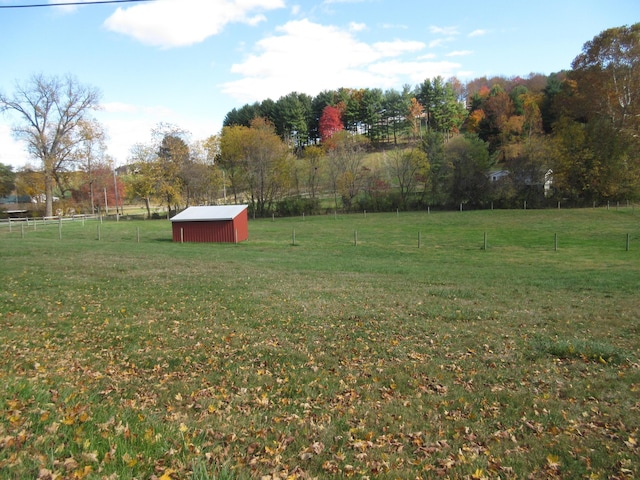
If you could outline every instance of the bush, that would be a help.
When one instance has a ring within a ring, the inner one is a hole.
[[[308,198],[290,197],[276,203],[276,214],[279,216],[299,216],[303,214],[311,215],[320,213],[320,203],[318,199]]]

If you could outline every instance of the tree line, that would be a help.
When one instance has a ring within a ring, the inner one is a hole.
[[[550,75],[531,74],[526,77],[477,78],[464,84],[457,79],[432,78],[414,87],[404,86],[402,90],[348,89],[326,90],[313,97],[293,92],[275,101],[269,99],[231,110],[225,117],[222,137],[239,128],[249,128],[257,117],[270,122],[276,135],[297,154],[304,182],[302,193],[312,198],[316,197],[318,177],[324,182],[322,190],[341,197],[343,208],[366,207],[371,209],[420,208],[429,205],[457,206],[462,203],[477,207],[493,204],[508,207],[527,203],[531,206],[554,205],[559,201],[576,205],[637,199],[640,195],[640,146],[638,134],[640,114],[637,97],[640,92],[640,24],[606,30],[585,45],[568,70]],[[372,165],[353,161],[354,149],[362,155],[371,150],[383,151],[382,162]]]
[[[270,99],[232,109],[224,118],[222,131],[203,140],[193,142],[188,132],[172,125],[159,125],[152,133],[152,140],[133,147],[126,169],[119,174],[112,190],[117,193],[119,181],[129,201],[143,201],[150,216],[152,204],[161,204],[172,210],[193,204],[228,202],[247,202],[255,215],[310,213],[331,209],[387,210],[466,205],[472,207],[546,206],[561,201],[575,206],[640,198],[640,108],[636,97],[640,92],[640,23],[606,30],[585,45],[568,70],[548,75],[532,74],[525,77],[480,77],[464,83],[456,79],[431,78],[413,87],[384,90],[372,88],[326,90],[313,97],[295,91],[275,101]],[[0,94],[0,107],[21,114],[26,121],[13,132],[27,143],[34,158],[40,159],[44,193],[52,198],[54,185],[64,198],[87,199],[86,185],[100,185],[98,171],[109,163],[100,126],[87,115],[97,103],[97,92],[74,82],[37,76],[11,98]],[[54,120],[41,118],[44,112],[63,112]],[[91,199],[91,209],[102,200]]]

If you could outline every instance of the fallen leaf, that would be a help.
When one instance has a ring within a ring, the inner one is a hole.
[[[558,456],[550,454],[546,457],[546,459],[549,467],[553,469],[557,469],[560,465],[560,461]]]

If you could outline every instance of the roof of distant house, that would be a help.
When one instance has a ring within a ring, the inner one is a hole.
[[[171,222],[209,221],[219,221],[232,220],[248,207],[247,205],[223,205],[219,206],[193,206],[188,208],[171,218]]]

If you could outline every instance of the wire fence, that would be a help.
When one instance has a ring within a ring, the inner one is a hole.
[[[457,232],[443,231],[443,225],[431,225],[426,219],[432,217],[427,213],[422,222],[417,216],[416,223],[408,226],[404,224],[394,228],[390,219],[404,216],[399,212],[392,216],[379,217],[375,214],[369,216],[364,212],[360,215],[348,215],[333,228],[326,221],[327,216],[311,217],[303,215],[297,219],[281,219],[285,222],[276,228],[271,228],[272,222],[281,223],[274,218],[256,228],[250,238],[250,242],[262,245],[278,245],[305,246],[313,250],[325,246],[377,247],[391,249],[456,250],[460,249],[497,250],[515,248],[551,250],[555,251],[582,247],[587,244],[592,248],[599,248],[630,251],[640,238],[640,233],[633,224],[617,227],[612,230],[595,228],[586,231],[576,232],[559,225],[552,227],[528,229],[514,235],[509,229],[499,225],[467,226]],[[75,215],[71,216],[7,219],[0,221],[1,238],[18,240],[36,237],[50,240],[56,238],[67,241],[93,240],[124,243],[154,240],[172,241],[171,228],[160,227],[161,221],[144,221],[150,228],[144,227],[142,222],[127,222],[139,219],[135,216],[119,216]],[[383,230],[369,227],[373,224],[387,224]],[[317,226],[314,217],[321,221]]]

